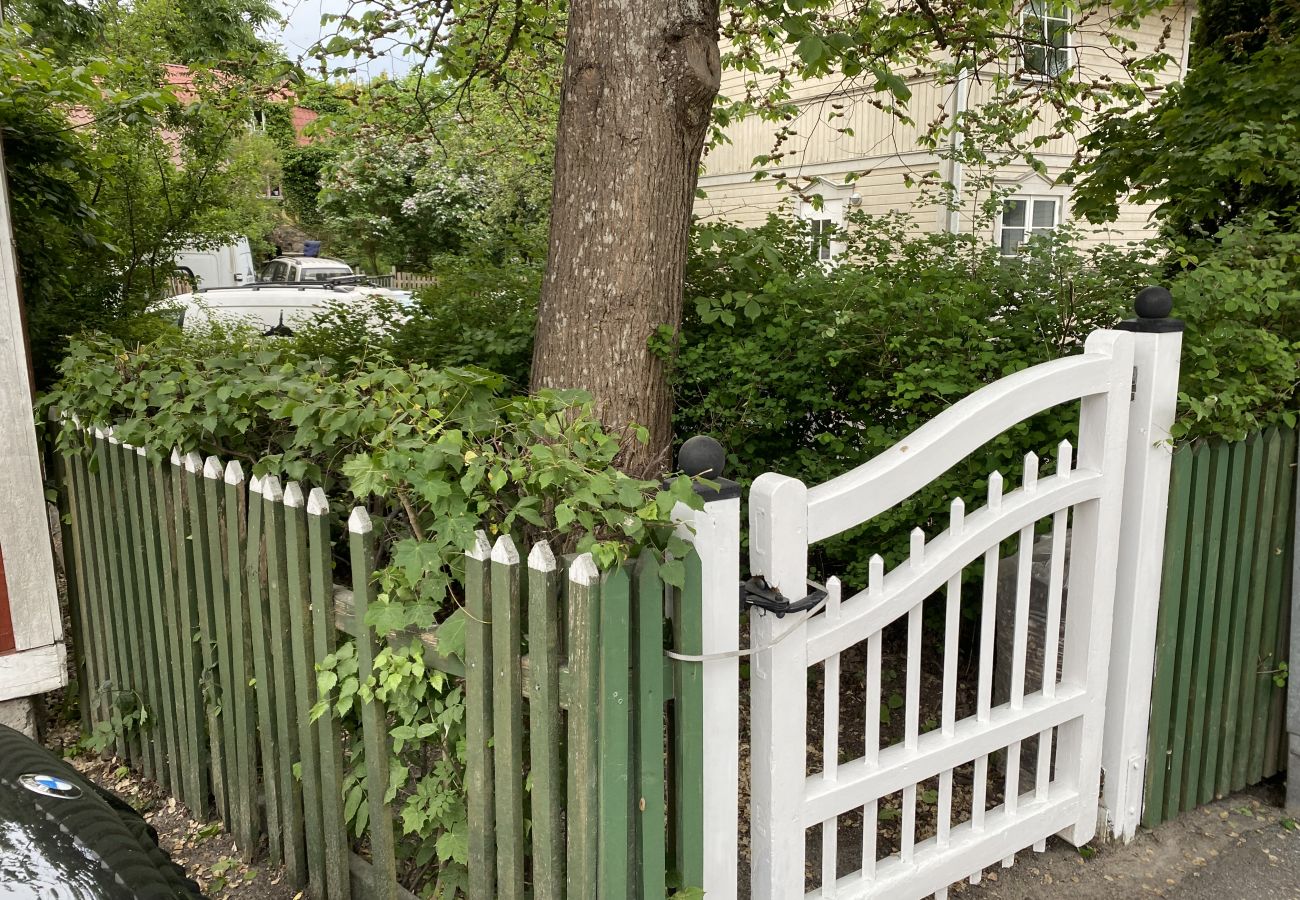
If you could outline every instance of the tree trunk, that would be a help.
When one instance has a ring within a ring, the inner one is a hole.
[[[719,82],[718,0],[572,0],[569,5],[568,30],[557,141],[548,260],[542,291],[532,370],[532,388],[581,388],[593,394],[601,420],[612,429],[634,423],[650,429],[649,445],[641,447],[626,441],[622,465],[630,474],[651,475],[669,466],[672,403],[664,362],[649,352],[648,340],[662,324],[677,332],[681,319],[683,282],[698,167]]]

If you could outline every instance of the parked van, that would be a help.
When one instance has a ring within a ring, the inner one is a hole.
[[[241,237],[232,243],[212,248],[187,247],[176,255],[176,268],[191,284],[200,289],[243,286],[253,284],[257,279],[253,258],[247,237]]]
[[[388,298],[404,308],[411,302],[411,292],[367,286],[359,280],[352,283],[301,282],[296,284],[254,284],[244,287],[201,289],[165,300],[165,306],[177,310],[177,323],[183,328],[192,328],[217,320],[234,322],[241,321],[268,334],[289,335],[303,322],[332,305],[369,303],[379,298]]]

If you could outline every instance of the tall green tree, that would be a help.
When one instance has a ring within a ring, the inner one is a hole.
[[[1115,219],[1122,198],[1156,204],[1155,215],[1168,235],[1188,239],[1210,238],[1226,225],[1266,213],[1291,222],[1300,214],[1300,25],[1300,7],[1291,0],[1213,0],[1200,6],[1189,70],[1182,83],[1171,87],[1153,104],[1134,110],[1118,109],[1102,115],[1081,144],[1081,159],[1071,176],[1078,181],[1074,196],[1076,211],[1097,222]]]
[[[71,332],[98,327],[127,336],[153,321],[140,317],[152,302],[165,295],[176,252],[186,244],[222,242],[233,235],[262,230],[269,211],[262,195],[274,161],[264,140],[249,133],[250,102],[275,82],[275,58],[254,31],[258,5],[232,0],[226,18],[214,16],[210,33],[196,20],[179,18],[183,4],[170,0],[99,4],[93,7],[55,0],[28,0],[8,9],[12,19],[0,32],[0,69],[7,87],[0,101],[0,133],[6,142],[6,170],[12,200],[20,273],[38,382],[50,378]],[[178,84],[166,66],[178,63],[188,66],[189,77]],[[242,27],[242,42],[230,36]]]

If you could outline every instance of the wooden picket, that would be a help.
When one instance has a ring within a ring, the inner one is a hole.
[[[1284,762],[1283,689],[1273,681],[1286,654],[1282,636],[1288,634],[1290,579],[1295,537],[1295,430],[1271,428],[1236,443],[1213,442],[1178,448],[1174,457],[1158,628],[1143,821],[1149,828],[1194,807],[1277,773]]]
[[[174,451],[167,458],[125,445],[103,430],[83,434],[89,452],[62,452],[55,459],[64,510],[70,598],[87,688],[86,725],[110,722],[134,697],[150,716],[144,727],[116,728],[109,751],[172,791],[200,819],[212,813],[224,822],[244,859],[253,861],[263,837],[269,862],[286,867],[286,880],[314,898],[410,898],[398,883],[401,838],[388,788],[389,718],[373,694],[357,704],[361,725],[350,735],[329,711],[312,721],[318,666],[345,640],[355,641],[359,670],[371,671],[380,643],[364,621],[376,597],[377,534],[365,508],[352,509],[342,536],[331,530],[331,508],[325,493],[266,474],[248,481],[240,464]],[[464,658],[439,651],[436,632],[419,633],[427,667],[465,681],[469,895],[508,897],[666,896],[670,871],[697,885],[703,877],[703,688],[699,662],[703,590],[700,557],[692,551],[684,561],[685,587],[667,586],[652,552],[601,573],[588,554],[559,561],[544,541],[529,548],[526,563],[508,534],[491,546],[481,531],[464,559]],[[349,763],[361,760],[364,746],[364,835],[349,836],[344,794]],[[353,574],[349,587],[334,585],[333,557],[345,547]],[[365,859],[353,852],[355,839],[364,841]]]

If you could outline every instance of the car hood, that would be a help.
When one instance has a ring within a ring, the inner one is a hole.
[[[102,866],[92,850],[70,834],[64,832],[41,809],[0,801],[0,897],[8,900],[132,900],[137,896],[111,872]],[[18,788],[0,778],[0,790],[8,794]]]
[[[0,900],[190,900],[199,896],[155,844],[143,819],[118,799],[103,793],[60,759],[12,729],[0,725]]]

